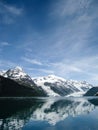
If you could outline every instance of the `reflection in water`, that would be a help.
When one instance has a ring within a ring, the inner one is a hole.
[[[45,98],[47,99],[31,98],[0,98],[0,130],[4,130],[8,129],[9,130],[18,130],[22,128],[26,123],[32,120],[32,121],[36,120],[37,121],[47,121],[49,124],[54,125],[58,122],[65,119],[70,116],[74,117],[78,115],[85,114],[87,114],[93,110],[94,110],[95,106],[96,105],[92,104],[92,100],[90,100],[90,102],[85,99],[74,98],[74,99],[69,98],[65,99],[53,99]]]
[[[98,98],[96,97],[89,99],[90,102],[96,106],[98,106]]]
[[[33,112],[32,117],[33,119],[40,120],[45,120],[49,122],[49,123],[54,125],[61,120],[63,120],[69,116],[74,116],[86,113],[88,113],[94,109],[94,106],[88,102],[89,101],[83,99],[81,100],[82,99],[78,100],[80,99],[75,100],[69,99],[71,100],[67,99],[68,100],[63,99],[65,100],[52,101],[54,100],[49,100],[43,104],[41,108],[38,108]]]
[[[43,104],[43,101],[38,102],[37,98],[36,100],[28,98],[1,98],[0,101],[0,128],[1,130],[5,129],[4,130],[9,128],[10,129],[16,130],[23,127],[26,122],[28,122],[29,118],[30,119],[33,112],[34,111]]]

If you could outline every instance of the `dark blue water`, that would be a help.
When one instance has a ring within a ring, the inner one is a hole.
[[[0,130],[98,130],[98,98],[0,98]]]

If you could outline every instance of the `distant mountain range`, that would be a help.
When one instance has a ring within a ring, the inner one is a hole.
[[[80,81],[68,80],[64,79],[60,77],[58,77],[54,75],[49,75],[44,77],[32,78],[27,74],[24,72],[22,68],[17,66],[18,67],[13,68],[6,71],[0,71],[0,76],[1,74],[0,81],[0,91],[2,94],[2,90],[3,86],[6,86],[7,90],[9,89],[11,95],[12,92],[14,95],[13,91],[18,91],[19,91],[20,94],[17,95],[17,94],[14,96],[30,96],[28,95],[37,96],[79,96],[84,94],[90,89],[94,86],[90,84],[85,81],[81,82]],[[18,84],[17,85],[15,85],[20,87],[16,87],[15,90],[14,89],[14,82]],[[20,92],[21,86],[23,87],[23,93],[22,90]],[[27,94],[23,94],[25,89],[26,92],[27,90]],[[9,86],[9,82],[13,82],[11,86],[10,84]],[[29,94],[30,91],[33,91],[32,94]],[[7,80],[8,83],[5,82],[3,82]],[[12,88],[13,85],[13,90],[11,90]]]
[[[74,94],[75,94],[76,97],[78,94],[82,94],[84,93],[91,88],[92,88],[92,85],[84,81],[85,82],[81,82],[72,80],[66,80],[60,77],[58,77],[54,75],[47,75],[49,76],[41,77],[34,79],[33,80],[36,85],[41,87],[47,94],[49,96],[68,96]]]

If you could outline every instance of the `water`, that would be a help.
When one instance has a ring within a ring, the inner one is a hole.
[[[0,98],[0,130],[98,130],[98,98]]]

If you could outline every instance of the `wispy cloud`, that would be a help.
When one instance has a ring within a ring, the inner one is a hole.
[[[83,10],[88,9],[89,5],[91,4],[92,0],[77,0],[79,1],[75,0],[61,0],[63,1],[58,1],[56,5],[56,8],[54,8],[54,12],[52,13],[55,13],[60,16],[63,16],[68,15],[66,16],[72,15],[76,13],[81,13],[81,9],[83,12]]]
[[[53,48],[58,50],[58,54],[60,55],[62,54],[64,55],[65,53],[65,57],[67,56],[79,54],[79,52],[84,50],[84,54],[85,52],[85,47],[87,52],[88,47],[92,46],[90,42],[90,39],[92,36],[93,35],[95,26],[94,25],[94,21],[98,18],[97,11],[95,11],[91,4],[92,4],[92,0],[65,0],[67,1],[63,0],[62,1],[58,1],[57,4],[54,5],[52,9],[52,14],[50,15],[52,20],[59,21],[58,24],[59,25],[57,28],[55,33],[56,37],[54,46],[55,47]],[[91,11],[92,13],[89,12]],[[60,51],[60,54],[59,53]]]
[[[49,69],[42,69],[36,68],[38,69],[34,68],[27,68],[27,70],[40,72],[43,73],[41,72],[48,74],[54,74],[54,71]],[[40,76],[41,76],[41,75],[40,74]]]
[[[2,2],[0,2],[0,13],[1,17],[0,15],[1,19],[1,23],[8,24],[10,24],[14,22],[16,18],[22,15],[23,13],[23,9],[21,8],[16,7],[12,5],[7,4]]]
[[[59,74],[64,76],[64,74],[69,74],[71,72],[82,72],[82,69],[75,65],[71,62],[70,63],[66,63],[66,61],[64,62],[63,60],[62,62],[52,63],[50,63],[51,67],[52,65],[54,69],[55,67],[55,72],[60,71],[59,72]],[[56,71],[56,70],[57,70],[58,71]]]
[[[97,83],[93,80],[95,79],[96,80],[98,76],[97,71],[98,73],[98,65],[97,67],[98,61],[98,56],[89,56],[87,57],[76,60],[70,61],[70,59],[68,60],[64,60],[60,62],[52,63],[50,63],[51,68],[54,70],[55,74],[63,77],[80,80],[83,79],[81,80],[86,80],[95,84]]]
[[[94,81],[95,81],[95,84],[98,85],[98,81],[97,83],[98,79],[98,74],[91,74],[90,78],[89,79],[89,80]]]
[[[24,57],[21,58],[21,59],[29,63],[37,65],[43,65],[42,62],[41,62],[36,59],[32,59]]]
[[[17,66],[17,64],[9,60],[7,60],[1,59],[0,62],[0,69],[2,70],[3,69],[7,69]]]
[[[6,12],[16,15],[17,15],[17,16],[22,14],[23,13],[23,9],[15,7],[16,6],[7,5],[3,4],[4,9],[5,7]]]
[[[11,44],[7,42],[0,42],[0,46],[10,46]]]

